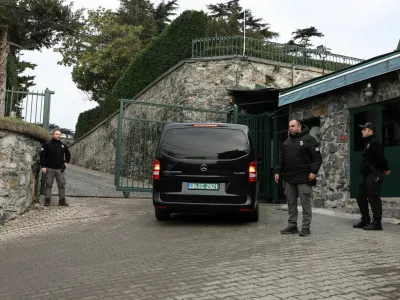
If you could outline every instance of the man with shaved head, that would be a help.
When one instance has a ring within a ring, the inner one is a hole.
[[[312,188],[316,181],[316,177],[322,163],[322,159],[317,142],[309,133],[307,126],[303,125],[301,121],[292,119],[289,123],[289,136],[282,146],[279,159],[279,163],[275,171],[275,180],[278,184],[281,174],[283,174],[285,183],[285,193],[288,205],[288,211],[289,215],[287,227],[280,232],[283,234],[298,234],[301,236],[306,236],[310,235],[310,227],[312,216],[312,206],[311,202]],[[297,203],[299,197],[303,210],[302,229],[299,233],[297,225],[298,214]]]

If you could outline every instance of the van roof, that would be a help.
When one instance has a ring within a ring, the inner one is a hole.
[[[213,122],[196,122],[194,123],[169,123],[164,126],[165,129],[178,128],[185,128],[192,127],[195,125],[199,125],[203,124],[206,125],[213,124],[218,125],[218,127],[228,128],[244,130],[244,131],[248,131],[249,130],[248,126],[240,124],[223,123]],[[197,128],[201,128],[201,126],[199,127],[195,127]]]

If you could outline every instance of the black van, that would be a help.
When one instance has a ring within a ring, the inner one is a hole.
[[[153,202],[157,220],[168,220],[171,213],[191,212],[212,213],[233,213],[242,215],[247,221],[257,222],[259,218],[259,208],[257,196],[258,185],[257,180],[257,162],[248,127],[244,125],[230,124],[192,123],[178,123],[164,125],[157,148],[153,171]]]

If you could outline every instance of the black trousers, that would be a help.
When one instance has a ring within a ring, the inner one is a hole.
[[[382,217],[382,202],[380,196],[381,191],[381,187],[383,180],[383,175],[376,175],[371,173],[362,177],[362,181],[359,187],[358,193],[356,198],[363,220],[369,220],[369,214],[368,201],[370,205],[373,215],[374,221],[378,224],[380,224]]]

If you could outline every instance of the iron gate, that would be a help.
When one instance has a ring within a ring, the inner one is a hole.
[[[191,107],[134,100],[120,100],[120,107],[117,144],[115,182],[117,192],[121,190],[126,198],[132,192],[152,192],[153,162],[155,151],[164,125],[170,123],[216,122],[227,123],[233,123],[247,125],[250,129],[254,146],[256,150],[257,156],[261,157],[261,162],[258,167],[259,185],[259,194],[261,198],[273,199],[274,203],[285,203],[282,184],[278,185],[274,183],[273,169],[279,161],[279,153],[283,142],[287,137],[288,115],[287,109],[268,114],[252,115],[239,113],[236,104],[230,110],[210,110]]]
[[[250,131],[254,147],[256,151],[257,156],[261,158],[258,164],[257,169],[257,175],[259,183],[259,191],[258,193],[260,198],[272,198],[271,185],[272,175],[271,166],[272,168],[271,153],[271,142],[272,138],[271,123],[272,118],[268,115],[252,115],[238,113],[237,122],[239,124],[247,125],[250,129]]]
[[[122,191],[125,197],[128,197],[131,192],[152,192],[153,160],[158,141],[164,125],[170,123],[217,122],[223,123],[230,122],[232,115],[229,110],[210,110],[191,107],[134,100],[120,100],[120,109],[118,129],[116,166],[115,181],[117,191]]]
[[[259,197],[271,200],[275,203],[285,203],[284,188],[281,180],[279,185],[274,182],[274,169],[278,163],[281,148],[283,143],[287,137],[289,117],[287,107],[270,113],[257,115],[251,115],[238,113],[237,122],[239,124],[247,125],[250,129],[253,142],[257,155],[261,158],[261,162],[259,163],[257,175],[259,178]]]

